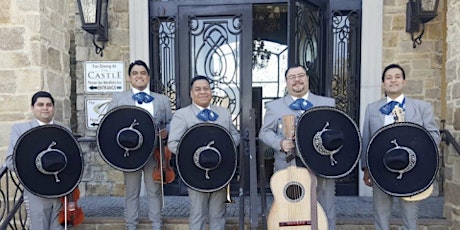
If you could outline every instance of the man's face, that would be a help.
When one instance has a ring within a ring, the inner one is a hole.
[[[145,89],[149,83],[150,82],[150,78],[149,74],[144,66],[140,65],[134,65],[132,68],[128,78],[130,82],[131,86],[141,91]]]
[[[208,107],[212,99],[212,93],[210,85],[208,81],[203,79],[204,80],[197,80],[193,83],[190,94],[193,102],[194,103],[202,107]]]
[[[55,110],[54,111],[54,106],[50,98],[44,97],[39,97],[33,106],[31,106],[31,109],[35,117],[36,118],[40,121],[44,123],[48,123],[51,122],[54,116]]]
[[[286,77],[286,82],[287,88],[289,95],[300,98],[307,94],[309,90],[309,77],[306,73],[304,69],[301,67],[296,67],[288,70]]]
[[[403,78],[403,76],[402,71],[398,68],[391,68],[386,71],[384,76],[384,80],[382,84],[382,87],[386,93],[390,98],[394,99],[401,95],[403,91],[404,85],[405,87],[406,82]]]

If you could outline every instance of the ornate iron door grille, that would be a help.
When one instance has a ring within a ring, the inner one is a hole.
[[[243,116],[247,116],[251,104],[250,95],[241,100],[236,99],[241,92],[251,93],[252,82],[247,82],[248,73],[241,75],[235,69],[252,64],[250,54],[246,56],[240,52],[226,52],[242,41],[239,37],[241,17],[238,13],[217,15],[215,11],[219,5],[243,4],[288,4],[288,18],[287,29],[288,60],[290,64],[303,64],[309,69],[311,92],[336,98],[336,107],[349,114],[358,124],[359,120],[360,59],[361,15],[361,0],[290,0],[282,1],[262,0],[245,1],[241,0],[213,1],[211,6],[199,1],[150,1],[152,60],[151,64],[153,72],[152,90],[165,93],[170,98],[174,109],[190,104],[189,93],[189,81],[196,73],[212,77],[216,94],[213,102],[228,108],[232,112],[234,120],[239,126],[245,126]],[[337,180],[337,195],[358,195],[358,173],[357,169],[348,176]],[[180,6],[200,5],[194,13],[184,18],[179,12]],[[200,60],[205,64],[178,62],[183,55],[193,60]],[[182,33],[190,34],[190,39],[186,42],[179,41],[179,36],[186,36]],[[187,21],[186,29],[179,29],[178,22]],[[238,62],[239,57],[245,60]],[[249,50],[253,44],[248,44]]]

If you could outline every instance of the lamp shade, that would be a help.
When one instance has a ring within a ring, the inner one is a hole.
[[[103,0],[77,0],[78,5],[80,12],[80,16],[82,24],[82,28],[86,31],[91,34],[97,34],[102,35],[104,32],[104,26],[101,19],[102,15],[102,4]]]
[[[416,11],[417,13],[416,17],[423,23],[425,23],[431,20],[437,16],[437,7],[438,9],[439,0],[415,0],[417,9]]]

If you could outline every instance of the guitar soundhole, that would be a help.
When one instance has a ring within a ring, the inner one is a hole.
[[[291,183],[287,185],[285,189],[285,195],[288,200],[295,202],[301,199],[304,195],[304,189],[301,184],[295,183]]]

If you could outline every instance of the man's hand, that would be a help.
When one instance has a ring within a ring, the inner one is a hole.
[[[369,173],[369,171],[367,167],[363,169],[364,173],[363,178],[365,185],[366,185],[370,187],[374,186],[373,185],[372,179]]]
[[[167,138],[168,134],[167,130],[165,129],[161,129],[159,132],[159,136],[164,140]]]
[[[286,139],[282,140],[280,144],[281,148],[281,150],[287,153],[289,153],[294,147],[294,142],[291,140]]]

